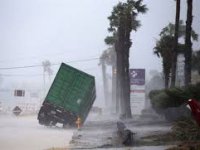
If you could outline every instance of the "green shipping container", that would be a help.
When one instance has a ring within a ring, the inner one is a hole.
[[[54,125],[58,122],[63,123],[63,125],[68,124],[74,126],[78,116],[81,118],[82,122],[84,122],[89,112],[96,97],[95,83],[95,79],[94,76],[92,76],[84,72],[70,66],[66,64],[62,63],[52,84],[50,88],[38,115],[38,119],[40,124],[50,125]]]

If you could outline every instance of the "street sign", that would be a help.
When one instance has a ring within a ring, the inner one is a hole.
[[[145,83],[145,69],[130,69],[130,84],[133,85],[144,85]]]
[[[145,69],[130,69],[129,74],[130,72],[130,94],[131,102],[130,100],[132,113],[134,115],[140,115],[143,109],[144,109],[145,103]]]

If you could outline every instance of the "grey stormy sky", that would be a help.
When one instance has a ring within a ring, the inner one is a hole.
[[[0,68],[19,66],[36,65],[41,64],[41,61],[48,60],[52,63],[68,62],[76,60],[79,60],[98,58],[100,55],[107,47],[104,42],[104,38],[109,34],[107,30],[109,23],[107,18],[110,14],[114,5],[118,4],[118,0],[0,0],[0,18],[1,22],[0,27]],[[133,68],[144,68],[148,70],[153,69],[162,71],[161,60],[153,55],[153,48],[160,32],[162,28],[170,22],[174,22],[175,14],[175,0],[143,0],[149,10],[146,14],[140,15],[138,19],[141,20],[142,26],[136,33],[132,33],[133,44],[130,55],[130,66]],[[42,73],[42,67],[32,68],[8,70],[0,70],[4,82],[12,82],[18,80],[19,82],[30,81],[28,82],[42,83],[42,77],[38,75]],[[71,65],[96,76],[101,86],[101,71],[98,65],[99,60],[95,59],[95,60],[83,62],[69,63]],[[193,26],[196,32],[200,35],[199,23],[200,25],[200,11],[197,11],[200,1],[198,0],[194,0],[194,16]],[[186,0],[182,0],[181,9],[181,17],[184,21],[186,14]],[[194,44],[194,48],[200,49],[200,45],[199,42]],[[56,72],[59,66],[53,66],[54,72]],[[23,74],[23,77],[19,76]]]

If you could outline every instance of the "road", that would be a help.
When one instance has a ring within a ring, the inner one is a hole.
[[[107,149],[114,150],[124,150],[128,149],[141,150],[164,150],[167,146],[149,146],[129,147],[122,147],[115,141],[116,133],[116,117],[94,116],[89,116],[82,129],[79,132],[75,129],[66,129],[55,127],[47,127],[39,125],[37,120],[37,116],[23,116],[15,117],[17,116],[8,115],[4,116],[0,115],[0,149],[5,150],[46,150],[50,148],[70,148],[74,149],[81,148]],[[149,125],[142,121],[134,121],[132,122],[127,122],[126,124],[128,128],[137,133],[138,138],[153,132],[165,132],[170,130],[170,126],[166,125]],[[113,148],[109,146],[111,143],[114,147]],[[71,141],[71,144],[68,143]]]
[[[0,149],[3,150],[43,150],[54,147],[67,147],[75,129],[67,129],[59,128],[55,127],[53,128],[42,126],[38,124],[37,116],[23,116],[15,117],[17,116],[8,115],[4,116],[0,115]]]
[[[117,133],[117,121],[119,121],[120,120],[115,117],[117,116],[99,116],[93,117],[89,116],[88,120],[86,121],[84,125],[81,129],[74,132],[72,139],[69,146],[72,149],[85,149],[106,150],[104,149],[113,150],[164,150],[172,145],[168,145],[164,144],[164,145],[160,144],[157,146],[155,146],[159,144],[150,141],[148,145],[150,146],[147,146],[143,145],[145,141],[145,139],[141,139],[144,137],[150,135],[154,135],[159,134],[166,133],[170,131],[171,125],[163,121],[156,122],[155,120],[142,119],[136,120],[133,119],[124,121],[124,122],[128,128],[129,129],[135,133],[134,137],[135,141],[135,145],[131,147],[125,147],[121,142]]]

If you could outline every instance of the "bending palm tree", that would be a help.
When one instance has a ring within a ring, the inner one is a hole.
[[[114,33],[113,34],[112,36],[106,38],[105,41],[113,42],[115,46],[116,55],[117,61],[117,92],[118,96],[117,97],[120,102],[121,106],[121,114],[126,118],[131,118],[130,97],[130,92],[129,71],[129,50],[132,44],[130,37],[130,34],[132,30],[136,31],[140,24],[138,20],[136,18],[139,12],[140,13],[145,13],[147,10],[146,5],[143,5],[141,0],[136,1],[132,0],[127,0],[127,2],[125,3],[119,2],[117,6],[114,7],[110,17],[107,18],[110,20],[110,28],[107,30]]]
[[[154,53],[158,55],[157,56],[162,58],[163,64],[163,69],[165,80],[165,88],[169,88],[168,83],[170,78],[169,76],[171,72],[172,66],[172,62],[175,63],[177,62],[173,62],[173,56],[174,52],[173,48],[174,48],[175,25],[171,23],[169,23],[165,28],[164,27],[160,33],[160,40],[158,40],[155,47],[154,48]],[[186,26],[184,25],[182,20],[180,20],[179,23],[179,27],[178,38],[185,37]],[[176,50],[176,55],[184,52],[185,45],[183,44],[178,43]],[[191,36],[194,41],[197,41],[198,39],[198,35],[193,29],[191,32]]]

